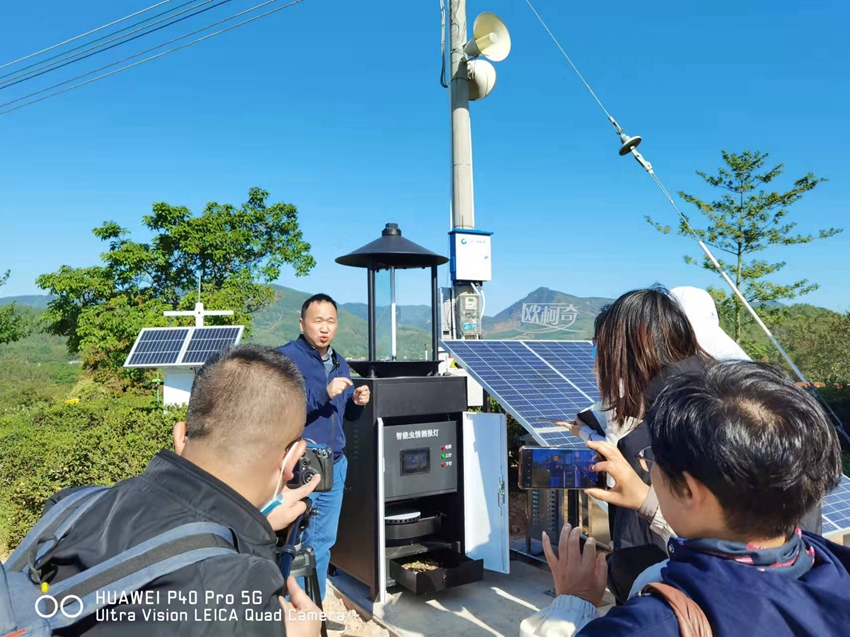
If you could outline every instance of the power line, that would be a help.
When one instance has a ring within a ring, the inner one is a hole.
[[[51,98],[92,83],[169,54],[255,21],[272,14],[292,7],[306,0],[293,0],[287,4],[226,28],[150,57],[64,89],[4,111],[0,111],[0,115],[5,115],[25,107]],[[265,4],[280,0],[269,0]],[[259,8],[262,4],[253,8]]]
[[[268,0],[265,2],[245,10],[186,34],[124,58],[56,84],[5,103],[0,104],[0,109],[25,100],[31,97],[42,94],[51,90],[89,76],[106,69],[138,57],[155,50],[192,36],[223,23],[229,21],[273,3],[280,0]]]
[[[106,42],[106,44],[120,40],[110,46],[99,45],[68,57],[78,58],[58,65],[48,64],[39,68],[52,67],[37,73],[31,72],[21,79],[14,81],[7,81],[0,89],[2,90],[59,69],[130,42],[198,15],[228,3],[234,0],[220,0],[218,3],[177,19],[129,38],[127,36],[147,28],[143,27],[133,32]],[[172,17],[172,18],[214,1],[215,0],[204,0],[201,4],[188,8]],[[170,19],[164,18],[150,27]],[[87,55],[79,56],[90,51]]]
[[[189,0],[189,1],[145,19],[134,23],[123,28],[112,32],[91,41],[84,43],[60,53],[11,72],[4,75],[0,75],[0,79],[6,78],[27,70],[49,61],[54,60],[74,51],[76,51],[90,44],[101,41],[119,33],[126,31],[146,22],[148,22],[162,16],[175,11],[187,5],[197,2],[199,0]],[[84,36],[78,36],[76,39]],[[166,0],[170,2],[173,0]],[[62,45],[55,45],[57,47]]]
[[[31,58],[87,36],[136,16],[162,5],[172,1],[173,0],[163,0],[163,1],[119,19],[80,35],[37,52],[18,59],[0,66],[0,70],[17,63]]]

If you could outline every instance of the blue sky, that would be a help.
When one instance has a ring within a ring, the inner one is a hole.
[[[38,293],[35,277],[63,265],[94,265],[102,246],[89,231],[109,218],[133,230],[155,200],[185,205],[199,212],[207,201],[241,203],[252,185],[270,190],[272,199],[295,203],[318,265],[307,279],[285,272],[280,283],[357,302],[366,296],[363,272],[336,265],[333,259],[377,237],[385,222],[398,222],[407,237],[440,253],[448,251],[450,166],[448,94],[439,86],[439,0],[367,3],[338,0],[308,0],[269,18],[76,91],[0,117],[0,270],[13,270],[3,295]],[[679,1],[582,3],[559,0],[536,0],[536,6],[608,108],[630,134],[644,136],[643,151],[669,189],[713,197],[694,171],[716,172],[722,150],[760,149],[788,167],[780,187],[810,171],[830,179],[791,210],[801,232],[846,225],[850,188],[850,161],[843,129],[850,95],[850,4],[837,0],[716,0],[698,8]],[[581,296],[610,296],[658,281],[670,286],[717,284],[717,277],[682,263],[682,254],[697,254],[690,240],[657,234],[644,220],[646,213],[675,224],[674,212],[632,158],[619,158],[613,130],[522,0],[468,0],[470,18],[483,10],[498,13],[510,27],[514,47],[509,59],[497,65],[498,82],[491,96],[472,105],[477,228],[493,231],[494,280],[486,286],[489,315],[541,285]],[[151,0],[68,2],[46,0],[36,3],[4,3],[0,11],[0,65],[155,3]],[[839,310],[850,310],[850,230],[832,239],[764,254],[789,263],[776,282],[808,278],[822,285],[807,301]],[[228,5],[92,60],[0,92],[0,98],[13,99],[257,4],[258,0],[233,0]],[[403,285],[401,302],[425,302],[428,288]]]

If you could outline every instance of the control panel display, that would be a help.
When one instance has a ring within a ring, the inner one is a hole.
[[[420,448],[416,449],[407,449],[401,450],[401,475],[413,475],[417,474],[428,473],[431,467],[430,458],[430,448]]]
[[[416,423],[384,425],[384,494],[386,501],[396,501],[406,498],[449,493],[457,491],[459,465],[459,453],[457,435],[457,421],[446,420]]]

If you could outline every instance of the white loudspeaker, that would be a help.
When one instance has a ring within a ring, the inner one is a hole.
[[[502,61],[507,57],[511,49],[511,41],[509,32],[503,21],[496,14],[484,12],[475,19],[473,27],[473,39],[468,42],[465,48],[466,54],[473,58],[482,56],[494,62]]]
[[[495,85],[496,81],[496,71],[493,65],[487,60],[472,60],[467,63],[469,84],[469,100],[472,101],[481,99],[485,97],[491,92]]]

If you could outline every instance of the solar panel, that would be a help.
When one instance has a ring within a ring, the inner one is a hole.
[[[179,367],[197,367],[203,365],[211,355],[229,346],[237,344],[241,339],[245,326],[220,326],[216,327],[150,328],[143,328],[123,366],[132,368]]]
[[[202,365],[212,355],[228,347],[238,343],[242,336],[243,326],[223,326],[221,327],[207,327],[195,328],[181,361],[182,365]]]
[[[843,474],[841,482],[835,491],[830,494],[824,499],[822,508],[823,530],[823,535],[850,531],[850,478]]]
[[[589,396],[594,396],[598,401],[598,388],[594,371],[594,359],[591,343],[580,341],[525,341],[526,346],[541,356],[572,382],[576,387]]]
[[[479,384],[543,446],[585,447],[583,442],[567,433],[564,428],[540,422],[536,418],[571,420],[577,412],[599,399],[593,368],[592,343],[579,341],[494,341],[470,340],[442,342],[443,346]],[[844,475],[837,489],[824,499],[822,508],[823,534],[828,535],[850,532],[850,478]]]
[[[144,328],[137,339],[125,363],[125,367],[156,367],[173,365],[177,363],[185,340],[192,328]]]
[[[537,443],[543,446],[584,447],[584,442],[568,433],[565,428],[539,422],[538,418],[572,421],[576,413],[597,400],[598,392],[593,376],[592,346],[589,342],[519,341],[499,341],[467,340],[442,342],[443,346],[484,389],[533,436]]]

